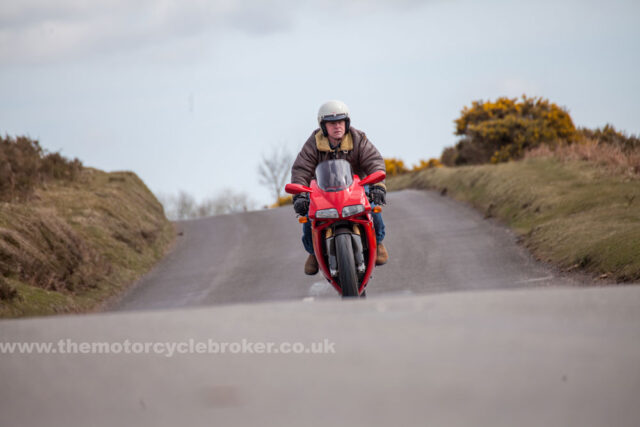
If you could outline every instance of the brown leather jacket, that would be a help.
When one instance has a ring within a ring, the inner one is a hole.
[[[386,171],[384,160],[374,145],[369,141],[364,132],[358,130],[351,127],[348,133],[342,139],[340,146],[333,150],[330,145],[328,138],[324,136],[321,129],[316,129],[303,146],[292,167],[291,182],[308,186],[315,175],[315,167],[323,161],[331,159],[346,159],[351,165],[353,172],[362,178],[378,170]],[[385,187],[384,181],[376,184]]]

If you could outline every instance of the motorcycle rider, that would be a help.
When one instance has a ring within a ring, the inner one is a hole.
[[[323,161],[331,159],[346,159],[351,165],[353,172],[362,178],[378,170],[386,171],[384,160],[376,148],[368,139],[365,133],[350,126],[350,115],[348,107],[341,101],[334,100],[324,103],[320,108],[318,114],[318,122],[321,128],[315,129],[303,146],[292,167],[291,182],[308,186],[314,177],[316,166]],[[318,263],[314,254],[310,221],[303,224],[303,235],[302,240],[305,250],[310,254],[305,263],[304,270],[307,275],[315,275],[318,271]],[[388,260],[388,253],[382,242],[385,236],[385,227],[380,213],[372,213],[377,243],[376,265],[385,264]],[[384,181],[365,188],[373,206],[386,204],[386,188]],[[307,216],[310,202],[308,193],[301,193],[293,196],[293,206],[296,213],[302,216]]]

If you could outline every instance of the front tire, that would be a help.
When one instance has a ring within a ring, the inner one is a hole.
[[[335,244],[338,269],[338,275],[339,283],[342,289],[342,297],[358,297],[358,281],[356,272],[354,256],[353,252],[352,239],[350,234],[340,234],[335,237]]]

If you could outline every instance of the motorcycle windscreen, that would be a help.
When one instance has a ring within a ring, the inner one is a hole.
[[[319,187],[323,190],[329,192],[335,192],[344,190],[350,187],[353,182],[353,176],[350,163],[346,160],[340,159],[338,160],[328,160],[321,163],[316,167],[316,179]]]

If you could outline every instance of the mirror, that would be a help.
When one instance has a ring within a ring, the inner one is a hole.
[[[361,186],[373,184],[380,182],[386,178],[386,173],[383,171],[379,170],[366,177],[362,179],[359,183]]]
[[[288,183],[290,184],[286,184],[285,188],[285,192],[291,194],[297,194],[307,192],[312,192],[311,188],[298,184]]]

